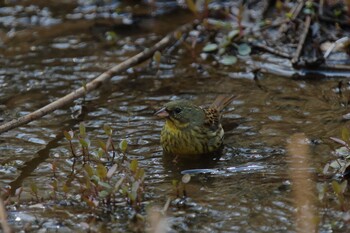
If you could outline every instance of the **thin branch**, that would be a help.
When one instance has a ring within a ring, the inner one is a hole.
[[[311,20],[311,16],[308,15],[305,20],[303,33],[302,34],[296,51],[291,62],[294,64],[298,62],[302,49],[305,43],[306,38],[310,28]]]
[[[296,19],[303,8],[305,1],[303,0],[299,0],[297,5],[292,9],[292,15],[291,19],[294,20]]]
[[[252,43],[251,43],[253,47],[255,47],[266,51],[272,54],[274,54],[281,57],[290,59],[292,58],[291,55],[282,51],[280,51],[274,48],[268,46],[262,43],[258,42],[254,42]]]
[[[101,86],[104,82],[112,78],[116,74],[121,72],[135,65],[139,64],[153,56],[155,52],[163,49],[174,41],[180,33],[184,33],[193,28],[193,24],[185,24],[175,31],[171,33],[166,36],[151,48],[147,49],[140,53],[113,67],[100,75],[96,78],[84,86],[49,104],[33,112],[21,117],[17,119],[14,119],[0,126],[0,134],[9,130],[25,124],[38,119],[64,106],[94,90]]]
[[[336,47],[337,46],[343,46],[344,48],[344,44],[349,44],[350,40],[349,37],[344,37],[339,39],[333,43],[332,44],[327,50],[324,55],[324,58],[327,59],[327,58],[332,52]]]

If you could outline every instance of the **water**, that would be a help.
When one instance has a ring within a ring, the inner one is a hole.
[[[139,160],[140,165],[146,170],[146,202],[152,206],[163,206],[169,196],[176,199],[171,180],[180,179],[185,172],[193,175],[186,189],[189,199],[180,207],[173,203],[167,212],[166,218],[173,232],[295,232],[294,209],[287,161],[286,146],[291,135],[302,132],[306,135],[311,153],[312,168],[317,171],[322,170],[324,165],[332,156],[333,144],[328,137],[340,137],[341,128],[348,124],[341,116],[350,112],[337,87],[340,80],[300,80],[283,78],[271,75],[264,75],[257,80],[246,78],[232,78],[234,72],[245,71],[246,64],[243,59],[234,67],[213,66],[211,62],[191,57],[185,48],[164,57],[159,68],[146,62],[114,77],[98,90],[86,96],[83,113],[75,118],[83,100],[77,100],[72,104],[29,124],[0,135],[0,187],[23,188],[23,205],[8,208],[9,222],[18,230],[36,218],[37,222],[31,224],[30,229],[34,231],[42,228],[68,231],[82,229],[82,224],[98,214],[74,203],[56,205],[54,201],[46,200],[41,207],[27,188],[35,182],[43,196],[52,190],[51,183],[53,178],[52,163],[58,164],[58,180],[64,181],[71,169],[69,144],[62,134],[63,130],[77,129],[81,121],[85,123],[89,135],[93,135],[93,145],[97,146],[97,139],[105,139],[102,127],[108,123],[114,130],[113,138],[117,143],[125,138],[129,145],[128,156]],[[39,38],[16,36],[13,41],[4,42],[0,50],[1,120],[5,121],[24,115],[78,88],[107,69],[129,57],[141,48],[149,47],[165,33],[188,19],[187,13],[165,15],[149,19],[140,25],[140,30],[116,29],[119,39],[113,44],[103,39],[105,28],[86,19],[92,9],[83,4],[66,7],[56,12],[54,7],[44,8],[34,5],[30,8],[16,6],[0,11],[1,17],[6,23],[2,29],[15,28],[19,30],[29,25],[28,31],[41,33]],[[152,114],[168,101],[176,99],[189,99],[198,104],[209,105],[217,95],[232,93],[238,96],[225,112],[223,123],[225,131],[225,149],[223,155],[215,160],[173,162],[171,158],[164,158],[158,141],[163,121]],[[349,230],[344,215],[331,200],[324,205],[319,205],[320,228],[322,232]],[[101,229],[107,231],[111,229],[123,231],[128,228],[128,209],[120,206],[123,211],[116,212],[116,218],[121,220],[112,223],[100,218]],[[47,28],[38,29],[33,26],[54,26],[56,30],[62,30],[66,23],[56,26],[67,18],[78,18],[84,23],[81,30],[69,30],[64,34],[56,33]],[[39,19],[24,16],[37,8],[41,11]],[[20,25],[12,25],[9,16],[17,18]],[[164,22],[169,26],[164,30]]]

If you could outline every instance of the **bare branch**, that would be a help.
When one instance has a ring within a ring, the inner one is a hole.
[[[84,86],[49,104],[33,112],[19,118],[10,121],[0,126],[0,134],[9,130],[28,123],[32,121],[36,120],[68,104],[101,86],[102,83],[110,79],[114,75],[123,71],[135,65],[139,64],[153,56],[155,52],[163,49],[170,44],[176,39],[176,35],[186,32],[192,28],[193,28],[193,24],[186,24],[166,36],[152,47],[148,49],[146,49],[142,52],[113,67],[100,75],[96,78]]]

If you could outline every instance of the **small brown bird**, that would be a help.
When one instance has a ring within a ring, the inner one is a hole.
[[[227,96],[219,95],[216,99],[208,108],[202,108],[193,104],[188,101],[181,100],[169,102],[166,105],[154,114],[167,120],[161,132],[161,144],[165,153],[177,156],[196,156],[210,154],[214,153],[222,148],[224,132],[221,123],[221,111],[232,101],[235,96]]]

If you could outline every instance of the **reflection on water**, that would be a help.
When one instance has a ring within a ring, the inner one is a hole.
[[[167,217],[174,231],[222,232],[290,232],[294,231],[292,218],[294,211],[292,205],[284,146],[292,133],[303,132],[308,136],[315,167],[326,162],[331,152],[325,140],[332,136],[337,136],[345,123],[340,117],[348,112],[333,89],[339,84],[337,80],[310,81],[304,80],[288,80],[273,76],[262,77],[257,84],[253,79],[230,78],[231,73],[246,65],[242,62],[236,67],[218,67],[213,69],[210,63],[203,61],[196,61],[186,54],[166,55],[159,70],[147,64],[129,70],[124,74],[115,77],[98,91],[87,96],[84,104],[86,109],[79,119],[72,121],[72,106],[59,110],[40,120],[1,135],[0,174],[2,187],[9,185],[15,190],[21,186],[28,186],[35,181],[43,192],[50,190],[47,183],[52,178],[51,163],[58,160],[63,171],[70,171],[68,144],[62,134],[63,130],[77,129],[79,120],[84,122],[90,134],[103,138],[103,124],[109,124],[113,127],[115,141],[125,138],[129,144],[129,157],[138,159],[147,174],[146,182],[149,202],[153,205],[163,206],[168,195],[174,195],[172,179],[180,179],[185,172],[193,177],[187,188],[189,199],[184,208],[171,207]],[[111,45],[97,39],[88,29],[75,34],[44,38],[32,45],[11,44],[9,48],[0,50],[0,84],[2,88],[0,95],[2,117],[6,119],[26,114],[71,91],[132,54],[126,46]],[[182,98],[192,100],[197,104],[208,105],[220,94],[232,94],[239,96],[225,112],[223,123],[225,131],[225,151],[216,158],[205,158],[197,160],[180,160],[174,163],[173,158],[163,157],[159,143],[159,136],[163,121],[153,116],[154,111],[170,100]],[[23,223],[16,222],[17,217],[29,222],[33,216],[38,216],[51,229],[67,218],[66,210],[70,215],[85,212],[71,207],[59,211],[28,209],[10,212],[10,221],[19,226]],[[136,49],[147,45],[149,36],[157,38],[154,34],[134,33],[121,38],[129,43],[137,41]],[[65,223],[71,229],[77,229],[74,223],[83,220],[81,216]],[[75,16],[80,9],[87,10],[86,6],[73,8]],[[166,22],[175,21],[177,16],[170,15]],[[125,229],[126,221],[121,221],[119,229]],[[61,20],[53,19],[48,23],[57,24]],[[8,12],[3,9],[0,13],[4,18]],[[73,104],[79,106],[82,101],[78,100]],[[64,179],[66,173],[62,173],[60,179]],[[157,27],[156,31],[164,30]]]

